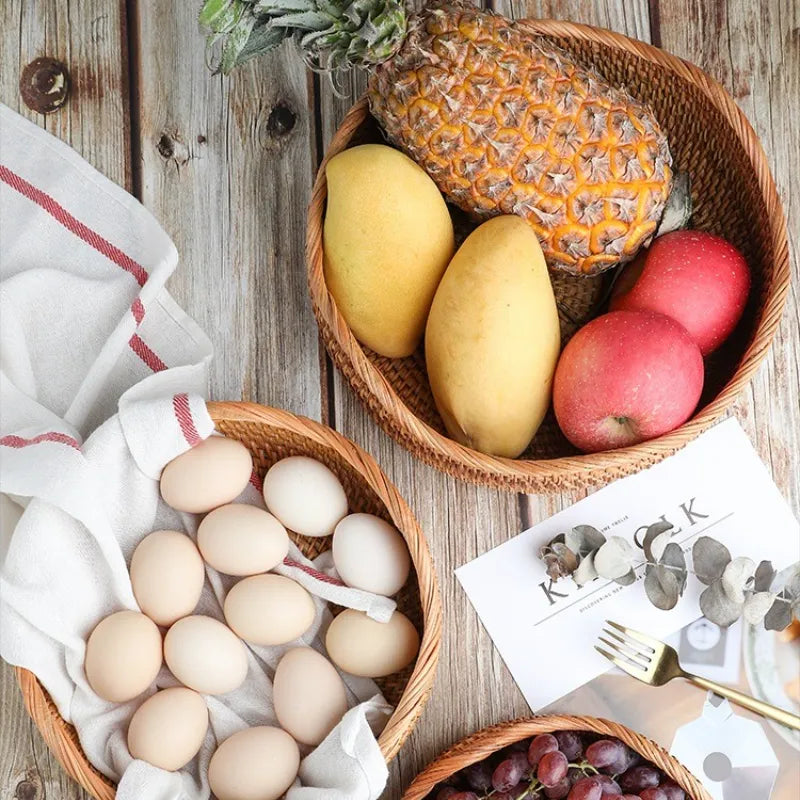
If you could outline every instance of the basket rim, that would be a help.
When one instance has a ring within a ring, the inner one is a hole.
[[[400,492],[388,479],[374,458],[337,431],[317,421],[279,409],[248,402],[207,402],[207,408],[215,423],[226,420],[256,423],[284,429],[332,449],[363,477],[370,488],[385,505],[394,523],[405,539],[416,571],[423,619],[423,630],[415,666],[401,697],[377,741],[387,764],[392,760],[415,726],[430,696],[440,653],[442,626],[441,596],[431,554],[424,533]],[[112,800],[116,795],[115,784],[90,763],[81,749],[75,729],[61,717],[51,698],[34,673],[22,667],[15,667],[15,673],[27,711],[48,746],[70,777],[97,800]]]
[[[616,450],[543,459],[514,459],[484,454],[453,441],[418,418],[404,403],[378,368],[369,360],[340,313],[326,285],[323,268],[322,225],[327,189],[325,170],[330,158],[347,147],[351,134],[369,114],[366,94],[351,107],[334,135],[316,176],[309,206],[306,242],[307,278],[312,305],[328,352],[362,401],[387,433],[424,461],[459,478],[512,491],[549,491],[580,487],[587,482],[602,483],[653,464],[683,447],[722,416],[765,358],[780,321],[791,284],[786,220],[763,147],[746,117],[722,85],[698,67],[655,46],[606,29],[567,21],[526,19],[515,21],[535,35],[574,38],[606,45],[650,61],[698,87],[734,131],[756,175],[758,187],[768,211],[769,238],[774,256],[769,290],[755,330],[735,372],[716,397],[679,428],[649,441]],[[331,338],[341,352],[331,347]]]
[[[404,792],[401,800],[423,800],[436,784],[463,768],[484,758],[502,748],[527,737],[559,730],[576,730],[587,731],[616,737],[657,766],[688,793],[692,800],[712,800],[711,796],[699,780],[682,764],[664,748],[643,735],[620,723],[598,717],[554,714],[519,718],[483,728],[463,738],[441,753],[418,774]]]

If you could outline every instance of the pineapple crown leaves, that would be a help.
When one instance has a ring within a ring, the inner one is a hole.
[[[327,72],[337,69],[378,64],[390,58],[402,44],[408,32],[408,12],[401,0],[257,0],[205,0],[199,15],[199,23],[208,31],[207,44],[210,66],[216,72],[227,74],[237,66],[280,45],[285,39],[292,39],[299,47],[308,66],[316,71]]]
[[[742,616],[749,624],[756,625],[763,621],[767,630],[782,630],[790,624],[793,617],[800,619],[800,564],[795,565],[783,589],[776,591],[770,589],[777,574],[770,561],[762,561],[758,564],[746,557],[733,558],[725,545],[708,536],[700,536],[691,548],[692,570],[688,566],[683,549],[671,539],[675,531],[669,522],[659,521],[647,528],[639,551],[625,539],[615,536],[608,537],[589,525],[579,525],[551,540],[539,551],[548,575],[554,582],[570,575],[579,587],[599,577],[628,586],[636,580],[635,567],[645,565],[644,590],[651,603],[662,611],[674,608],[686,588],[690,572],[706,587],[700,596],[700,611],[711,621],[726,628]]]

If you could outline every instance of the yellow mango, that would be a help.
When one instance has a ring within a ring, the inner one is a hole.
[[[422,336],[429,309],[437,286],[454,250],[454,238],[452,222],[443,198],[433,181],[415,162],[399,151],[384,145],[368,144],[342,151],[328,162],[326,172],[328,197],[324,226],[324,268],[326,283],[339,309],[356,338],[374,351],[389,357],[404,357],[414,352]]]
[[[516,458],[532,440],[549,406],[553,376],[560,350],[560,328],[554,296],[540,243],[528,223],[518,216],[500,216],[483,223],[468,237],[452,259],[437,289],[426,326],[425,347],[428,375],[436,404],[451,436],[460,443],[489,454]]]

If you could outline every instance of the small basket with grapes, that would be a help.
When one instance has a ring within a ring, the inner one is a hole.
[[[616,800],[711,800],[710,796],[695,777],[663,748],[646,738],[617,723],[598,718],[564,715],[521,719],[486,728],[462,740],[437,758],[414,780],[402,800]]]

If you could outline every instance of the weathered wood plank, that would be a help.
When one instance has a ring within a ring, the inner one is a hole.
[[[138,4],[136,36],[140,65],[137,101],[140,163],[142,200],[172,236],[182,261],[169,286],[178,300],[211,337],[216,353],[211,369],[211,393],[215,399],[248,399],[320,418],[320,379],[316,328],[307,296],[303,259],[305,215],[313,172],[310,139],[309,86],[303,62],[288,48],[249,63],[227,78],[212,75],[207,67],[203,37],[198,27],[196,5],[163,1]]]
[[[114,181],[129,189],[131,185],[128,142],[127,53],[123,38],[124,6],[114,0],[39,0],[34,2],[12,1],[0,4],[0,101],[69,143],[87,160]],[[89,797],[73,783],[52,756],[25,711],[12,668],[0,661],[0,708],[3,714],[0,729],[0,796],[28,800],[41,800],[46,797],[62,800],[83,800]],[[64,107],[48,116],[31,112],[20,99],[19,86],[20,73],[34,58],[50,56],[63,62],[68,67],[73,88]]]

